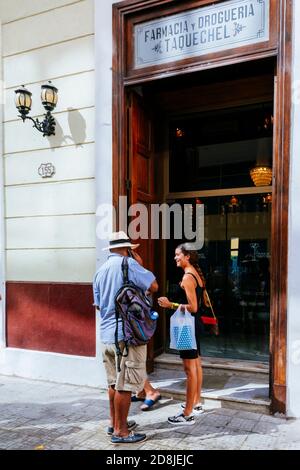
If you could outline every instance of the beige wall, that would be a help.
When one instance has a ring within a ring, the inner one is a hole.
[[[95,267],[95,177],[94,162],[95,119],[94,74],[95,70],[94,45],[94,0],[71,1],[67,0],[0,0],[0,16],[2,24],[2,53],[3,77],[6,96],[4,111],[4,141],[3,150],[4,160],[6,259],[6,279],[18,281],[91,282]],[[14,101],[14,90],[23,83],[33,94],[32,117],[43,115],[43,109],[40,99],[40,86],[50,79],[59,90],[59,99],[57,107],[53,114],[57,122],[55,136],[44,137],[34,129],[29,121],[24,124],[17,116]],[[38,174],[39,164],[50,162],[57,168],[53,178],[43,179]]]

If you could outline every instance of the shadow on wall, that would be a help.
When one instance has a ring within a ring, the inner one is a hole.
[[[72,108],[68,108],[68,120],[70,135],[63,134],[63,130],[58,121],[56,120],[55,136],[48,137],[49,143],[51,148],[56,148],[62,145],[67,145],[74,144],[78,147],[86,141],[86,121],[78,110]]]

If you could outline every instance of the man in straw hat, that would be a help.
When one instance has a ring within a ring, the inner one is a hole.
[[[128,346],[128,356],[122,357],[120,367],[121,371],[117,372],[116,364],[117,360],[115,341],[116,320],[115,313],[115,296],[123,282],[122,269],[121,265],[124,256],[128,257],[128,279],[145,291],[152,293],[159,289],[154,274],[143,267],[141,259],[134,250],[140,245],[132,243],[124,231],[112,233],[108,246],[102,249],[110,252],[107,260],[95,274],[93,285],[94,297],[94,304],[100,312],[100,328],[102,348],[102,355],[107,377],[110,408],[111,425],[108,427],[107,434],[112,436],[111,443],[134,443],[146,440],[146,435],[132,432],[136,425],[135,421],[127,421],[131,400],[131,393],[143,390],[146,377],[146,367],[147,345]],[[122,322],[119,318],[118,339],[121,351],[124,348]]]

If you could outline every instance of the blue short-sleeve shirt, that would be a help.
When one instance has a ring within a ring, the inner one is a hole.
[[[123,283],[122,268],[122,264],[123,256],[116,253],[111,253],[107,260],[99,269],[96,273],[93,282],[94,304],[100,308],[100,323],[101,341],[104,343],[115,343],[115,337],[116,322],[115,315],[115,295]],[[128,258],[128,279],[145,291],[147,290],[155,279],[154,274],[143,267],[133,258]],[[118,339],[120,342],[123,338],[122,323],[123,321],[119,320],[118,335]]]

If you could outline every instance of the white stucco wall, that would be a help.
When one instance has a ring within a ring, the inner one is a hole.
[[[4,219],[4,200],[3,171],[3,128],[2,124],[3,120],[4,96],[4,84],[2,78],[2,61],[0,61],[0,294],[2,298],[0,301],[0,349],[5,347],[5,277],[5,242]],[[2,54],[2,39],[1,16],[0,19],[0,58]]]
[[[83,156],[77,167],[73,164],[71,170],[77,181],[84,171],[90,176],[95,176],[95,195],[86,188],[82,190],[77,186],[73,197],[69,197],[67,203],[72,205],[75,201],[82,206],[81,212],[85,213],[92,196],[96,201],[96,208],[101,204],[112,204],[112,8],[113,0],[94,0],[94,24],[95,38],[90,37],[88,32],[79,39],[78,46],[83,42],[85,50],[75,49],[78,54],[71,58],[72,70],[68,71],[66,63],[60,63],[58,76],[66,74],[59,85],[61,98],[66,103],[72,101],[72,89],[76,94],[76,98],[91,115],[89,120],[90,126],[86,126],[91,140],[90,145],[95,144],[95,166],[90,166],[89,150],[81,145],[79,157]],[[49,354],[30,351],[3,349],[0,353],[0,373],[18,375],[62,382],[84,384],[94,386],[106,387],[106,380],[99,349],[99,319],[97,315],[96,336],[96,358],[81,358],[51,353]],[[13,0],[7,21],[19,17],[26,17],[51,8],[51,2],[43,0],[38,3],[27,2],[28,11],[22,11],[20,0]],[[32,180],[33,168],[37,164],[33,154],[25,167],[21,149],[17,148],[14,157],[17,161],[24,184],[36,183]],[[92,82],[84,84],[84,80],[88,81],[90,76],[79,73],[81,82],[75,85],[67,81],[76,77],[76,69],[80,72],[83,66],[87,68],[87,73],[92,73],[91,66],[95,65],[95,78]],[[105,241],[96,239],[97,265],[101,264],[108,255],[101,251]],[[15,164],[10,168],[7,160],[6,173],[10,184],[15,187],[18,182],[14,174]],[[78,3],[84,4],[86,0],[79,2],[71,2],[67,0],[56,0],[53,8],[67,6],[71,8]],[[15,118],[13,105],[5,109],[7,118],[15,121],[15,125],[23,125]],[[72,152],[67,156],[68,149],[61,149],[55,164],[59,165],[62,158],[72,158]],[[21,194],[22,187],[14,189],[16,201],[24,199],[27,193]],[[22,216],[14,202],[14,198],[10,198],[11,203],[10,207],[16,217]],[[54,204],[43,208],[51,216],[55,216],[55,208],[59,206]],[[47,67],[51,75],[52,56],[47,60],[41,64],[42,68]],[[31,206],[32,215],[38,215],[34,211],[38,210],[37,203],[38,197],[36,195]],[[79,30],[73,25],[68,25],[66,35]],[[19,142],[10,141],[12,146],[26,141],[23,135]],[[95,44],[95,56],[91,56],[90,44]],[[44,205],[50,199],[45,188]],[[14,48],[13,33],[9,38]],[[90,271],[85,273],[86,279],[91,275]],[[0,10],[3,5],[5,0],[0,0]],[[95,117],[93,122],[93,109],[95,105]],[[58,8],[57,12],[64,13],[62,8]],[[91,238],[91,234],[88,232],[84,235]],[[68,40],[64,45],[64,51],[68,44]],[[19,244],[16,238],[12,243]],[[87,264],[86,257],[82,264]],[[67,182],[60,181],[61,186]],[[40,55],[38,61],[43,59]],[[51,157],[56,157],[52,152]],[[83,195],[87,195],[87,201]],[[90,260],[87,266],[91,266]],[[72,52],[72,41],[70,43]],[[54,48],[60,46],[55,44]]]
[[[291,165],[290,166],[290,180],[289,195],[290,199],[289,214],[289,227],[288,290],[288,343],[287,356],[288,360],[287,375],[287,412],[288,416],[300,417],[300,306],[300,283],[299,279],[300,267],[300,215],[299,211],[300,195],[300,27],[300,0],[294,0],[293,37],[293,64],[292,68],[293,84],[292,117]]]
[[[2,219],[2,226],[10,236],[6,243],[9,250],[6,280],[90,282],[95,269],[95,225],[94,210],[99,204],[112,203],[112,5],[114,1],[106,0],[10,0],[8,9],[6,0],[0,0],[0,15],[4,28],[2,36],[5,47],[2,56],[7,100],[3,117],[3,129],[6,136],[4,151],[4,182],[8,220]],[[10,374],[69,383],[106,387],[106,381],[99,350],[99,319],[97,315],[96,334],[96,358],[86,358],[34,351],[0,347],[0,374]],[[32,116],[38,115],[41,111],[38,93],[41,83],[51,78],[59,90],[59,103],[54,115],[57,121],[57,136],[45,139],[32,129],[29,123],[23,124],[17,116],[12,98],[16,87],[25,83],[33,94]],[[41,182],[35,169],[44,160],[53,162],[57,171],[51,182]],[[60,257],[72,252],[72,244],[76,242],[74,256],[80,255],[81,270],[70,269],[71,263],[59,263],[59,258],[55,259],[56,247]],[[104,241],[96,240],[97,265],[101,264],[107,256],[102,251]],[[51,270],[44,268],[43,253],[49,250],[53,261]],[[40,217],[41,222],[33,237],[29,230],[31,217],[37,221]],[[66,229],[52,230],[57,216],[61,225],[66,222]],[[2,315],[0,326],[1,339],[5,340],[4,315]],[[72,107],[77,111],[73,114],[81,119],[72,119]],[[55,269],[56,264],[67,268]],[[70,238],[65,233],[77,235]],[[21,267],[31,266],[29,270]]]
[[[95,72],[97,88],[96,99],[96,211],[100,204],[112,204],[112,56],[113,52],[112,43],[112,6],[115,0],[105,0],[105,2],[99,2],[95,1],[95,64],[96,68]],[[97,238],[96,242],[97,262],[98,267],[106,258],[108,255],[101,251],[105,243]]]
[[[95,0],[95,62],[96,69],[95,73],[96,91],[96,129],[95,133],[96,157],[96,210],[102,204],[112,204],[112,56],[113,52],[112,41],[112,6],[117,0],[105,0],[104,2]],[[101,265],[107,258],[107,253],[102,251],[105,241],[97,238],[96,243],[96,257],[97,267]],[[104,387],[106,383],[103,367],[101,363],[101,385]],[[99,342],[97,342],[97,354],[99,354]]]
[[[3,121],[4,136],[3,155],[5,207],[6,255],[6,280],[20,282],[90,282],[95,268],[95,184],[94,176],[95,138],[95,105],[94,10],[94,0],[27,0],[0,0],[0,16],[2,20],[2,56],[4,85],[6,92]],[[58,88],[58,104],[53,113],[56,120],[56,136],[45,137],[34,129],[30,121],[21,122],[14,103],[14,90],[23,84],[32,92],[33,103],[31,117],[39,117],[45,112],[40,99],[40,87],[49,80]],[[42,179],[38,172],[39,165],[49,162],[53,163],[56,172],[52,178]]]
[[[5,104],[2,110],[0,143],[2,155],[0,181],[5,197],[4,215],[0,204],[0,282],[6,254],[5,281],[91,282],[95,269],[95,101],[94,4],[100,0],[0,0],[1,44],[1,77],[6,94]],[[99,335],[97,335],[96,357],[85,357],[10,348],[5,348],[5,322],[0,303],[0,374],[10,374],[39,379],[86,385],[97,386],[105,383],[99,355]],[[14,103],[14,90],[24,83],[33,95],[32,117],[40,116],[44,111],[40,99],[40,86],[49,80],[60,89],[58,104],[53,113],[56,120],[56,135],[47,138],[33,129],[30,122],[23,123],[17,115]],[[37,171],[41,163],[50,162],[57,168],[53,178],[42,180]],[[111,28],[111,14],[107,13],[101,27]],[[7,239],[1,237],[4,232]]]

